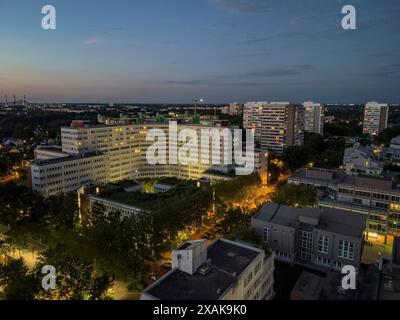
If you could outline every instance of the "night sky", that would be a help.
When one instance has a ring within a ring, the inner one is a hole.
[[[255,100],[280,100],[298,102],[312,100],[328,103],[344,102],[355,103],[371,100],[396,103],[400,102],[400,1],[394,0],[152,0],[133,1],[55,0],[42,1],[31,0],[0,0],[0,101],[7,95],[27,96],[29,101],[46,102],[106,102],[187,103],[200,96],[210,103]],[[47,4],[53,4],[57,10],[57,31],[44,31],[41,27],[41,7]],[[346,31],[341,28],[342,7],[347,4],[355,5],[357,12],[357,30]]]

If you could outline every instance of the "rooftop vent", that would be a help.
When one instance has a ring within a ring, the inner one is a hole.
[[[211,267],[207,264],[203,265],[198,269],[199,274],[204,275],[204,276],[210,273],[211,269]]]

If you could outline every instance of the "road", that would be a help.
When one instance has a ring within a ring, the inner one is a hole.
[[[0,177],[0,184],[4,184],[12,181],[17,179],[17,176],[14,174],[8,174],[10,175]]]

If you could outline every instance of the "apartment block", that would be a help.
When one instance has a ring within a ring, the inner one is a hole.
[[[265,203],[257,214],[252,218],[251,225],[257,234],[262,237],[266,243],[275,253],[277,259],[289,262],[336,270],[340,270],[344,265],[353,265],[357,270],[360,266],[363,245],[364,231],[366,224],[366,215],[351,213],[334,209],[304,208],[295,208],[272,203]]]
[[[372,136],[376,136],[382,131],[387,128],[388,124],[389,110],[389,105],[376,102],[368,102],[365,107],[364,119],[363,128],[363,133]]]
[[[243,105],[242,103],[234,102],[235,103],[230,103],[229,106],[222,108],[222,112],[223,114],[227,114],[232,116],[236,116],[242,114],[243,110]]]
[[[323,135],[324,119],[324,108],[320,103],[316,103],[311,101],[308,101],[303,103],[304,111],[304,131],[306,132],[315,133]]]
[[[364,214],[367,218],[367,237],[378,241],[387,242],[389,237],[400,236],[400,189],[390,180],[372,177],[347,175],[339,171],[324,169],[314,168],[312,169],[300,169],[295,174],[288,178],[288,183],[299,185],[307,185],[315,187],[319,192],[319,206],[325,208],[334,208],[351,212],[360,213]]]
[[[243,127],[246,129],[252,129],[255,135],[255,139],[260,145],[262,151],[271,151],[281,155],[285,147],[292,146],[302,145],[304,141],[303,120],[303,108],[293,105],[288,102],[247,102],[244,107],[244,112]]]
[[[42,146],[36,149],[35,153],[36,157],[30,164],[31,174],[31,183],[33,190],[41,193],[46,196],[62,193],[72,192],[89,183],[103,184],[142,178],[165,177],[175,177],[188,180],[197,180],[209,172],[226,174],[240,166],[234,162],[232,142],[236,143],[238,138],[233,135],[233,131],[237,127],[227,126],[224,122],[213,125],[181,124],[175,122],[176,132],[172,134],[168,122],[155,122],[140,124],[106,125],[93,125],[86,121],[73,121],[70,127],[61,127],[61,147],[47,146]],[[186,142],[177,138],[184,129],[189,129],[197,134],[199,146],[197,154],[191,154],[187,164],[178,161],[178,152]],[[148,133],[153,129],[162,131],[165,135],[166,151],[158,150],[157,156],[165,156],[165,163],[150,164],[146,156],[148,148],[154,144],[154,139],[147,140]],[[202,144],[203,131],[220,134],[218,142],[218,134],[209,139],[208,144]],[[219,155],[220,160],[218,164],[214,162],[214,155]],[[255,171],[260,167],[259,163],[254,163]],[[175,136],[175,143],[169,140]],[[213,175],[213,181],[219,176]],[[260,158],[255,155],[256,160]]]
[[[262,135],[261,131],[262,127],[262,111],[264,107],[269,103],[265,102],[257,101],[259,102],[249,102],[245,103],[243,110],[243,129],[249,129],[253,130],[256,142],[260,143]]]
[[[180,247],[172,252],[172,269],[166,274],[144,290],[141,295],[141,300],[271,300],[274,294],[273,288],[274,278],[274,253],[268,253],[247,243],[230,241],[225,239],[217,239],[207,248],[207,240],[188,241]]]

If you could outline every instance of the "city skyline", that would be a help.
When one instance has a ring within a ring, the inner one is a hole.
[[[0,301],[97,301],[124,300],[155,317],[253,317],[258,307],[286,301],[367,301],[400,300],[400,33],[400,0],[290,0],[118,0],[114,1],[76,0],[1,0],[0,9],[0,125]]]
[[[207,0],[194,2],[174,1],[129,2],[125,1],[99,3],[92,1],[81,3],[74,1],[65,2],[56,0],[51,3],[57,9],[57,30],[45,31],[41,29],[41,7],[47,3],[36,1],[22,4],[18,1],[3,1],[0,7],[6,14],[0,22],[0,34],[4,48],[0,51],[0,102],[7,94],[10,102],[14,94],[21,99],[25,94],[28,100],[40,102],[147,103],[190,103],[194,97],[203,97],[206,103],[221,103],[259,100],[300,102],[310,100],[326,103],[362,103],[371,100],[398,103],[400,99],[398,88],[400,83],[399,44],[400,4],[395,1],[332,1],[328,3],[310,0],[295,4],[289,2],[283,11],[281,2],[274,1],[238,0]],[[347,4],[355,5],[357,12],[357,30],[343,30],[340,25],[342,17],[341,8]]]

